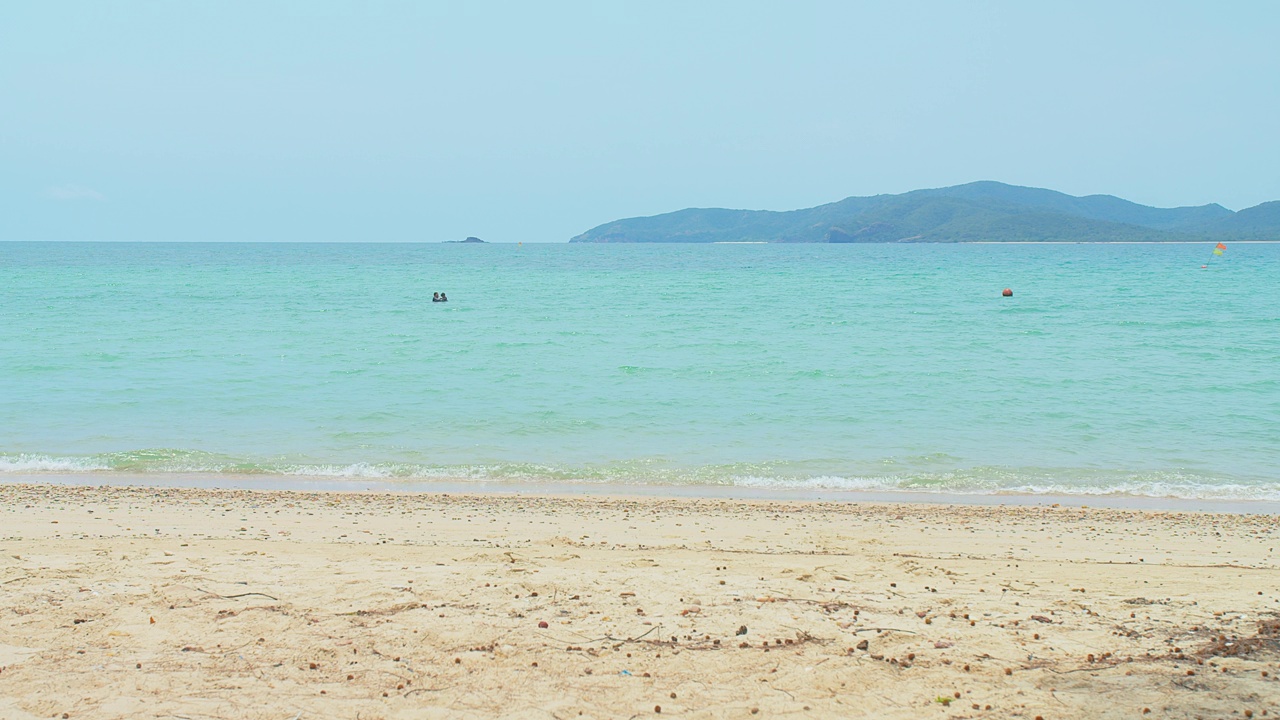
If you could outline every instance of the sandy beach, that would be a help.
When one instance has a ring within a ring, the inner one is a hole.
[[[0,718],[571,718],[796,716],[916,718],[1263,717],[1280,713],[1280,559],[1275,516],[1060,507],[1015,507],[594,497],[552,497],[85,487],[0,485]]]

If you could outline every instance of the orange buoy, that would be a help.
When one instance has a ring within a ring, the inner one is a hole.
[[[1002,292],[1002,296],[1005,297],[1011,297],[1013,296],[1013,292],[1010,288],[1005,288]]]

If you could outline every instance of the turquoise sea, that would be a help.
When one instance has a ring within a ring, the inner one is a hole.
[[[1145,495],[1197,498],[1280,500],[1280,245],[1233,243],[1222,257],[1211,257],[1211,244],[1161,245],[549,245],[0,243],[0,480],[57,474],[95,477],[184,473],[245,477],[377,478],[384,482],[483,481],[854,489]],[[451,302],[431,303],[433,291],[446,291]]]

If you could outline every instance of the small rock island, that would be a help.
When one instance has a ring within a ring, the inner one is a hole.
[[[460,241],[450,240],[452,241],[444,241],[445,243],[460,244],[477,244],[475,243],[483,244],[487,244],[486,241],[474,236],[470,236],[465,239]]]

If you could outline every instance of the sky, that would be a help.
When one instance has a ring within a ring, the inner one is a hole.
[[[440,241],[475,236],[494,242],[560,242],[606,221],[696,207],[794,210],[840,199],[986,180],[1045,187],[1076,195],[1102,193],[1161,207],[1218,203],[1236,211],[1280,196],[1280,2],[1251,2],[918,2],[782,1],[508,2],[155,1],[79,2],[50,1],[0,4],[0,240],[201,241]]]

